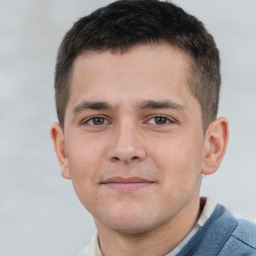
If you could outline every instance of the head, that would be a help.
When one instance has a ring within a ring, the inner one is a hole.
[[[202,174],[211,174],[217,170],[225,151],[228,135],[227,122],[225,118],[216,118],[220,80],[218,51],[212,38],[197,19],[187,14],[181,9],[170,3],[153,0],[121,0],[113,3],[78,21],[66,35],[60,47],[56,68],[56,78],[55,82],[57,110],[60,122],[52,126],[51,134],[64,177],[72,180],[76,192],[80,200],[93,216],[99,230],[106,229],[119,232],[141,233],[153,230],[166,224],[179,224],[183,221],[185,225],[196,218],[199,208],[199,193]]]
[[[65,36],[59,49],[57,60],[55,76],[55,90],[57,113],[60,124],[64,128],[65,113],[70,93],[71,88],[70,80],[72,76],[72,67],[75,59],[80,55],[86,52],[100,52],[107,51],[124,53],[136,45],[149,45],[166,43],[179,49],[190,57],[190,63],[188,81],[189,88],[200,104],[202,113],[202,123],[204,132],[208,126],[216,117],[218,110],[218,106],[220,86],[220,65],[219,54],[213,38],[207,31],[201,22],[194,17],[186,13],[180,8],[171,3],[154,0],[122,0],[113,3],[103,8],[97,10],[91,14],[77,21]]]

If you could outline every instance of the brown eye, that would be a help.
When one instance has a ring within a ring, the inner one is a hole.
[[[105,124],[105,120],[106,122],[105,118],[99,117],[93,117],[95,118],[91,118],[88,122],[89,124],[94,125],[101,125]]]
[[[165,117],[161,116],[156,116],[158,117],[154,117],[155,124],[162,125],[167,123],[168,121],[169,120]]]
[[[149,124],[158,125],[164,125],[173,123],[173,121],[171,119],[164,116],[162,116],[158,115],[160,116],[155,116],[149,119],[148,122]]]
[[[105,120],[104,118],[98,117],[93,119],[93,124],[96,125],[100,125],[104,124]]]

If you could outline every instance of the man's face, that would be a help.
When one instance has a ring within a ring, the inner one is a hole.
[[[160,45],[148,46],[143,45],[134,47],[124,54],[105,52],[100,53],[94,52],[77,57],[73,66],[70,96],[65,115],[63,149],[63,176],[72,180],[76,192],[81,202],[95,218],[96,224],[115,231],[135,233],[144,232],[158,227],[179,216],[186,207],[198,198],[204,154],[205,141],[202,126],[202,117],[199,102],[190,92],[188,86],[189,64],[189,57],[177,49],[167,45]]]

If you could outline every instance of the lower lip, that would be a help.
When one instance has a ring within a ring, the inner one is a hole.
[[[148,185],[152,185],[154,183],[146,182],[141,183],[137,182],[132,182],[130,183],[107,183],[103,184],[113,189],[115,189],[124,192],[131,192],[150,186]]]

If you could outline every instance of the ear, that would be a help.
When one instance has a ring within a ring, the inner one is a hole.
[[[226,118],[224,117],[219,117],[221,118],[216,118],[209,126],[206,132],[205,138],[204,157],[202,172],[202,174],[208,175],[213,173],[216,172],[224,156],[226,150],[229,134],[228,122]]]
[[[60,165],[61,169],[62,176],[67,179],[70,179],[70,174],[68,164],[67,153],[66,155],[65,146],[64,133],[59,123],[53,123],[51,129],[51,136],[54,146],[55,152],[57,156],[58,161]]]

